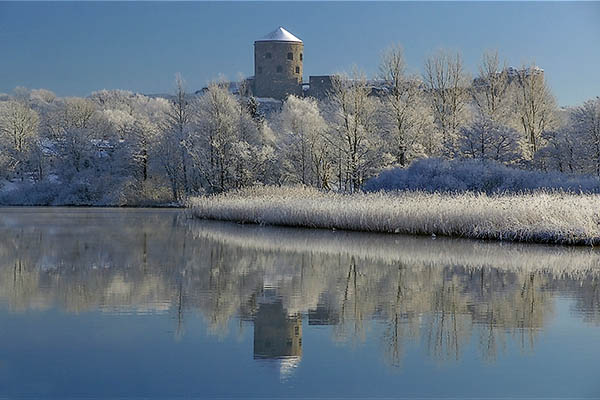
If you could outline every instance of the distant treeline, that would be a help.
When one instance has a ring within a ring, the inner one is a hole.
[[[441,51],[427,58],[421,76],[408,75],[401,47],[395,46],[386,51],[381,60],[377,94],[373,96],[372,85],[363,72],[340,73],[333,78],[331,91],[326,99],[288,97],[277,112],[266,115],[261,114],[259,99],[234,95],[224,82],[213,83],[200,95],[187,95],[184,81],[178,75],[174,95],[168,98],[157,98],[120,90],[100,90],[85,98],[59,98],[48,90],[16,88],[11,95],[0,95],[0,204],[108,204],[121,205],[179,203],[194,194],[220,192],[256,184],[280,185],[301,183],[322,189],[349,192],[359,190],[365,181],[385,168],[409,166],[413,160],[432,157],[449,159],[466,158],[493,160],[520,168],[600,175],[600,98],[592,99],[577,107],[559,109],[541,70],[533,65],[508,69],[495,51],[484,54],[475,79],[466,72],[460,55]]]

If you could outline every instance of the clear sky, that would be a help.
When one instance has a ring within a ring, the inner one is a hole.
[[[95,90],[119,88],[147,93],[172,92],[175,72],[181,72],[190,90],[198,90],[220,74],[235,81],[239,74],[253,75],[253,41],[281,25],[304,41],[304,78],[347,70],[355,64],[371,76],[376,73],[381,52],[392,43],[402,43],[411,72],[420,72],[426,55],[439,48],[460,50],[471,73],[475,74],[484,49],[497,49],[510,65],[518,66],[533,62],[545,69],[547,79],[561,105],[572,105],[600,95],[600,2],[542,2],[528,3],[506,2],[385,2],[279,2],[139,3],[19,3],[0,2],[0,92],[10,92],[16,86],[50,89],[59,95],[86,95]]]

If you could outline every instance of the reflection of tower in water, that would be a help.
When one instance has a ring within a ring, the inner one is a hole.
[[[282,376],[288,375],[298,364],[302,356],[302,318],[300,314],[290,316],[284,309],[280,299],[269,302],[261,302],[254,320],[254,358],[260,360],[271,360],[278,363]]]

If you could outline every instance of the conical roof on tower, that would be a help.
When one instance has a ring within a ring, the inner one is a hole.
[[[257,42],[266,41],[273,41],[294,42],[298,42],[302,43],[302,40],[298,38],[291,33],[282,27],[280,26],[275,30],[261,38],[255,41]]]

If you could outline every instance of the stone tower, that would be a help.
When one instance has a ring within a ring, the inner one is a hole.
[[[292,94],[300,96],[302,92],[303,60],[303,42],[281,26],[274,31],[254,43],[255,68],[254,81],[254,96],[259,97],[269,97],[281,100],[285,99],[287,95]]]

